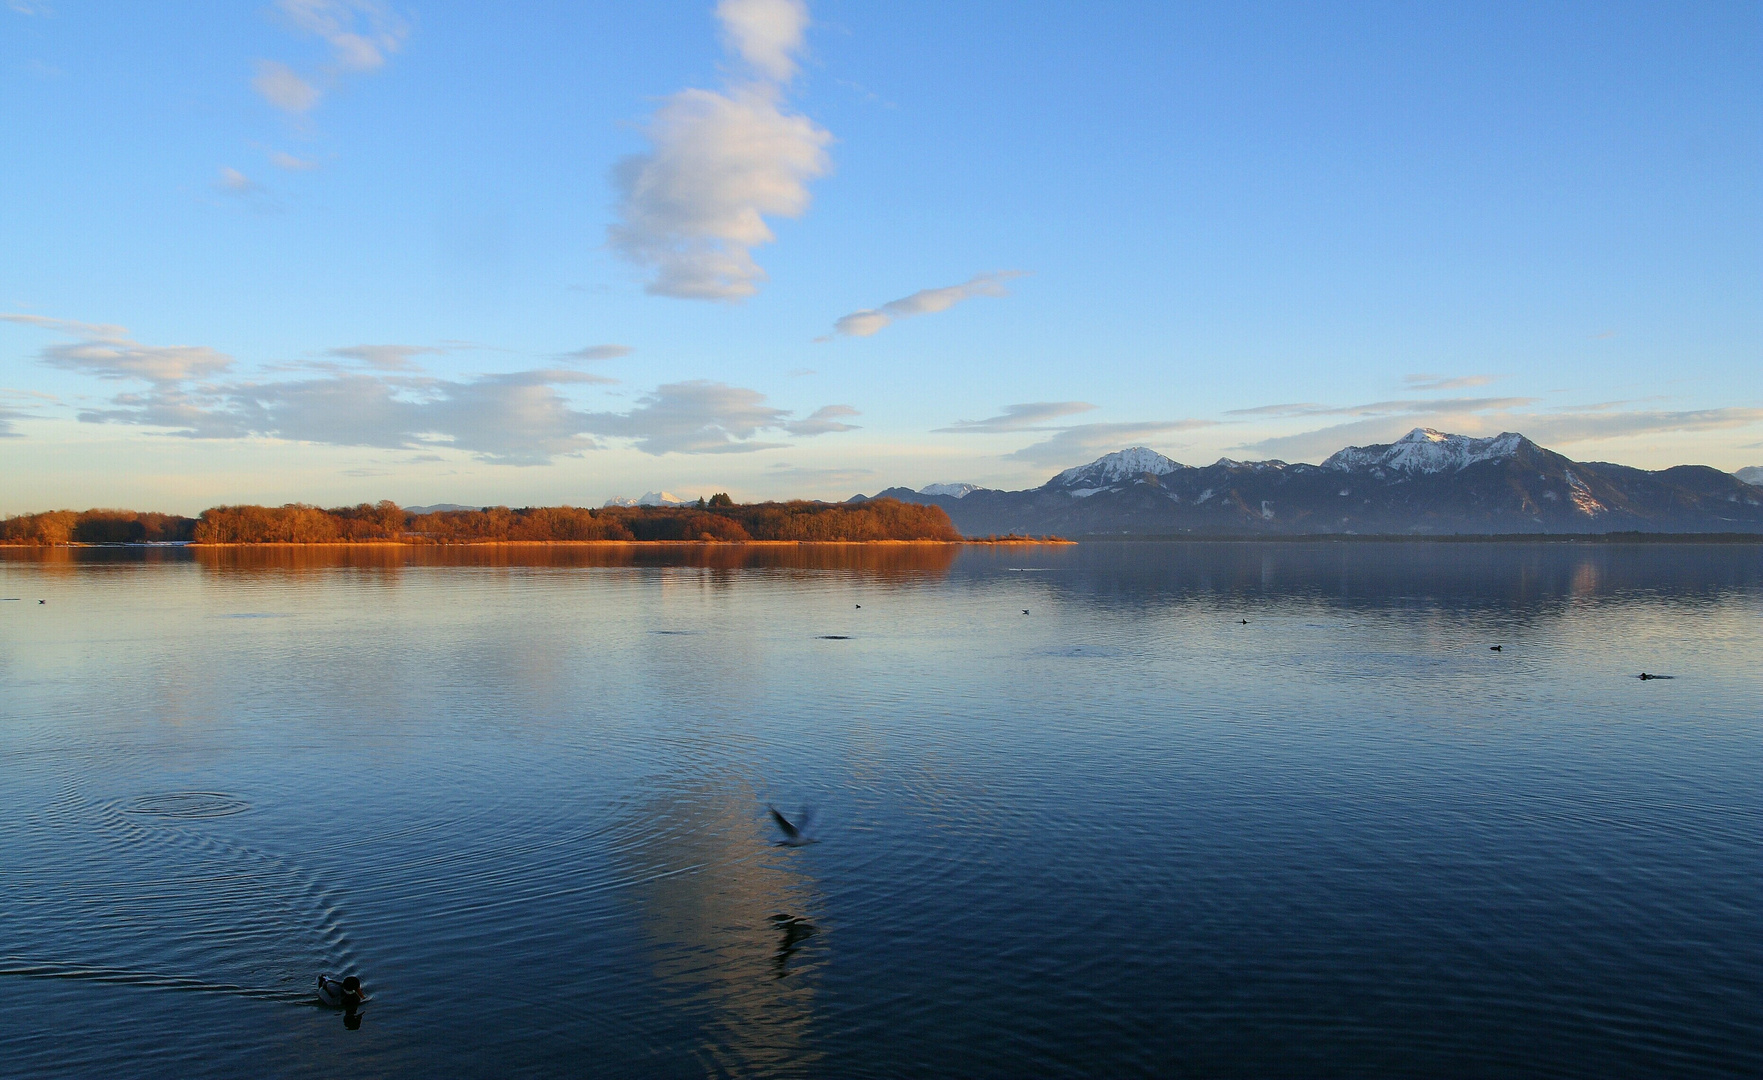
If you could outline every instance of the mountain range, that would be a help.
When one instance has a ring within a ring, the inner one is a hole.
[[[1187,466],[1142,446],[1126,449],[1062,472],[1037,488],[1011,492],[957,484],[889,488],[875,495],[942,507],[965,536],[1008,534],[1086,536],[1385,534],[1427,535],[1643,532],[1686,533],[1763,532],[1763,485],[1709,467],[1688,465],[1653,471],[1600,462],[1576,462],[1513,432],[1479,439],[1419,427],[1394,443],[1345,448],[1318,465],[1222,459],[1208,466]]]

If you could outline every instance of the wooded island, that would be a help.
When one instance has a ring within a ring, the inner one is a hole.
[[[389,501],[328,509],[304,504],[219,506],[203,511],[197,518],[122,510],[53,511],[0,519],[0,544],[28,546],[173,542],[203,545],[374,543],[439,544],[563,542],[920,541],[960,542],[962,538],[943,509],[880,498],[857,504],[798,501],[737,505],[725,494],[692,506],[579,508],[570,506],[485,509],[410,513]]]

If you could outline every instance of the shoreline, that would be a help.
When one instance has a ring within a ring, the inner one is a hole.
[[[1047,546],[1076,545],[1076,541],[1059,538],[960,539],[956,540],[908,539],[850,540],[591,540],[424,542],[417,543],[389,540],[298,542],[246,542],[212,543],[181,542],[117,543],[0,544],[0,550],[95,549],[223,550],[228,549],[349,549],[372,548],[421,550],[444,548],[553,548],[628,548],[787,547],[990,546]]]

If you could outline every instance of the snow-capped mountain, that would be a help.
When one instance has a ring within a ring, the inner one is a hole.
[[[1320,465],[1222,459],[1208,466],[1189,467],[1142,447],[1129,448],[1060,473],[1038,488],[1019,491],[971,490],[960,497],[893,487],[880,495],[942,506],[965,535],[1023,534],[1164,536],[1270,534],[1463,534],[1657,532],[1763,532],[1763,488],[1704,465],[1649,471],[1611,464],[1573,461],[1513,432],[1477,439],[1421,428],[1392,443],[1342,449]]]
[[[1752,466],[1737,470],[1733,475],[1742,481],[1755,486],[1763,486],[1763,466]]]
[[[1146,476],[1162,476],[1188,467],[1146,447],[1133,447],[1106,455],[1089,464],[1065,470],[1047,482],[1046,488],[1084,489],[1092,491],[1139,480]]]
[[[1446,433],[1423,427],[1416,428],[1395,443],[1343,449],[1323,462],[1324,468],[1340,471],[1368,470],[1378,468],[1409,473],[1433,473],[1454,472],[1478,462],[1513,457],[1528,441],[1523,436],[1509,432],[1481,439]]]
[[[609,499],[604,503],[604,507],[661,506],[682,506],[694,503],[695,499],[679,497],[664,491],[648,492],[634,500],[628,497],[616,497]]]
[[[971,483],[933,483],[920,488],[917,494],[932,496],[944,496],[959,499],[974,491],[979,490],[979,486]]]

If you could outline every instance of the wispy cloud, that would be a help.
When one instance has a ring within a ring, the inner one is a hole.
[[[837,418],[860,415],[858,410],[848,405],[828,405],[818,409],[803,420],[790,422],[784,425],[785,430],[797,436],[811,436],[828,433],[856,430],[858,426],[842,422]]]
[[[1040,465],[1066,467],[1133,445],[1170,446],[1170,436],[1214,425],[1215,421],[1196,419],[1183,419],[1178,421],[1101,423],[1077,425],[1060,430],[1049,438],[1004,456]]]
[[[805,466],[787,462],[778,462],[768,467],[765,474],[768,480],[786,480],[798,484],[821,485],[855,485],[865,483],[878,474],[876,470],[864,467],[823,467]]]
[[[847,406],[827,406],[801,421],[790,421],[790,412],[767,405],[765,396],[757,391],[708,380],[695,380],[663,385],[637,401],[636,407],[625,413],[595,413],[588,418],[587,429],[601,435],[632,439],[637,450],[654,455],[673,453],[740,453],[780,447],[788,444],[761,441],[756,437],[768,430],[805,436],[852,429],[832,418],[856,413]]]
[[[1346,406],[1332,406],[1314,403],[1287,403],[1228,411],[1223,415],[1263,418],[1289,418],[1315,416],[1381,416],[1430,413],[1459,413],[1520,408],[1534,404],[1540,399],[1524,397],[1488,397],[1484,398],[1429,398],[1397,399]]]
[[[918,315],[944,311],[968,299],[979,296],[1001,297],[1009,294],[1003,282],[1024,275],[1023,271],[1000,271],[978,275],[961,284],[922,290],[875,308],[856,311],[839,318],[834,325],[834,335],[864,337],[871,336],[895,321]]]
[[[620,358],[634,352],[631,346],[617,344],[601,344],[588,346],[558,355],[557,359],[569,362],[590,362]]]
[[[311,377],[291,379],[220,379],[234,367],[232,357],[203,346],[149,346],[134,340],[125,327],[10,313],[0,320],[52,331],[76,340],[44,347],[37,355],[43,363],[108,379],[131,380],[146,387],[114,395],[106,405],[81,410],[80,421],[148,426],[191,438],[233,439],[256,436],[348,446],[465,451],[497,464],[536,465],[600,446],[595,436],[633,440],[638,449],[650,454],[750,452],[789,444],[760,440],[762,432],[805,438],[855,428],[843,420],[858,413],[849,405],[827,405],[800,419],[768,403],[761,392],[707,380],[662,385],[626,412],[585,412],[573,406],[565,392],[568,388],[609,383],[605,376],[566,368],[548,368],[455,379],[426,376],[411,362],[414,357],[451,351],[448,346],[358,345],[329,349],[326,355],[367,365],[371,372],[334,364],[303,365]],[[8,409],[4,431],[15,434],[12,420],[24,414]]]
[[[233,358],[204,346],[148,346],[133,340],[125,327],[21,314],[0,315],[0,321],[38,327],[76,338],[74,342],[48,346],[39,353],[40,361],[63,370],[81,371],[108,379],[137,379],[153,383],[166,384],[209,376],[229,369]]]
[[[775,239],[765,217],[800,217],[810,204],[807,184],[830,169],[826,148],[833,137],[806,117],[785,111],[781,102],[796,65],[809,15],[802,0],[723,0],[716,9],[725,42],[745,67],[746,75],[721,92],[687,88],[666,99],[647,124],[650,152],[626,158],[614,168],[613,180],[620,196],[619,221],[607,230],[611,244],[624,258],[653,270],[648,293],[686,299],[735,300],[754,294],[765,277],[751,250]]]
[[[411,359],[417,356],[443,354],[449,350],[439,347],[396,344],[358,345],[328,349],[328,355],[359,362],[379,370],[404,372],[421,370]]]
[[[302,158],[283,151],[270,151],[268,158],[272,165],[283,170],[299,172],[304,171],[314,171],[321,167],[321,163],[315,160]]]
[[[383,67],[389,55],[398,51],[408,34],[408,24],[379,0],[278,0],[276,7],[288,25],[298,33],[320,38],[329,49],[329,59],[310,74],[302,74],[286,63],[259,59],[252,86],[274,107],[299,116],[311,110],[326,92],[346,76],[368,73]]]
[[[1028,430],[1047,430],[1050,423],[1062,417],[1094,410],[1096,406],[1082,401],[1021,403],[1006,406],[1001,414],[981,420],[960,420],[947,427],[933,430],[940,433],[998,433]]]
[[[7,0],[7,5],[10,10],[18,14],[29,16],[47,16],[53,14],[53,9],[50,5],[39,0]]]
[[[1449,376],[1434,374],[1417,373],[1404,376],[1404,382],[1411,391],[1434,391],[1472,388],[1493,382],[1496,377],[1489,375]]]
[[[224,167],[215,181],[216,189],[226,194],[241,197],[245,197],[261,193],[264,190],[262,186],[235,168]]]
[[[1507,431],[1518,432],[1549,448],[1639,435],[1737,429],[1763,424],[1763,408],[1737,407],[1697,410],[1623,410],[1609,408],[1607,403],[1538,412],[1526,409],[1533,399],[1457,399],[1441,403],[1437,411],[1413,411],[1392,415],[1375,415],[1314,430],[1262,439],[1233,448],[1290,460],[1319,461],[1345,446],[1381,444],[1395,440],[1418,425],[1473,436],[1485,436]],[[1519,406],[1487,405],[1476,407],[1475,402],[1499,402],[1513,400]]]
[[[302,114],[310,110],[322,95],[318,88],[287,65],[278,61],[260,60],[256,62],[256,72],[251,85],[270,104],[286,112]]]

